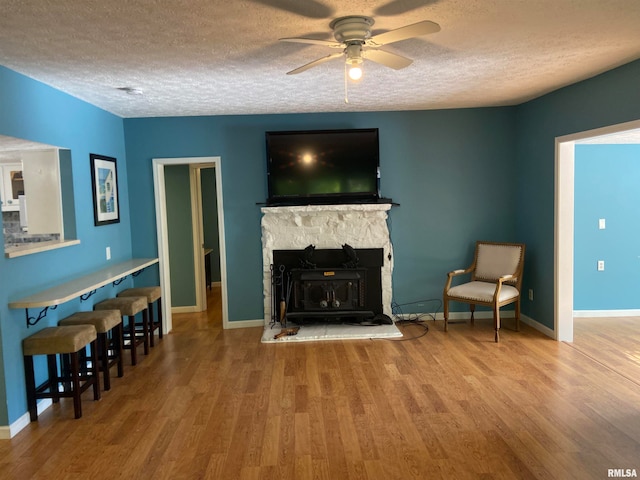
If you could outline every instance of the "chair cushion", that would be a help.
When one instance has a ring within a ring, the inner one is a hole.
[[[90,324],[94,326],[98,333],[106,333],[122,322],[121,314],[119,310],[98,310],[96,311],[89,311],[77,312],[70,316],[63,319],[58,322],[58,325],[75,325]]]
[[[496,287],[496,284],[492,283],[477,281],[473,281],[464,284],[458,285],[449,289],[447,294],[450,298],[454,297],[471,301],[492,302]],[[519,295],[519,291],[513,286],[503,284],[500,293],[498,302],[503,302],[508,300],[517,298]]]
[[[118,297],[127,296],[147,296],[147,303],[153,303],[161,297],[161,290],[159,286],[152,286],[150,287],[143,287],[133,288],[127,289],[117,294]]]
[[[77,352],[97,338],[96,330],[94,325],[86,325],[63,326],[45,328],[23,340],[23,355],[50,355]]]
[[[119,310],[122,316],[133,316],[148,308],[147,298],[143,296],[136,296],[134,297],[118,297],[105,300],[94,305],[94,310]]]

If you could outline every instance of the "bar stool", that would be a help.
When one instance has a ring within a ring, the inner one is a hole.
[[[117,297],[130,296],[143,296],[147,297],[149,316],[150,347],[154,347],[154,332],[157,328],[159,340],[163,338],[161,295],[161,288],[158,286],[153,286],[149,287],[140,287],[127,289],[117,294]],[[153,303],[157,301],[157,320],[154,320]]]
[[[23,340],[23,348],[27,401],[31,421],[36,421],[38,417],[37,408],[37,399],[46,398],[51,398],[54,403],[58,403],[61,397],[73,397],[75,419],[81,418],[82,414],[81,401],[81,394],[92,385],[94,400],[100,400],[100,392],[97,365],[97,333],[95,327],[91,325],[68,326],[48,327],[28,337]],[[33,357],[37,355],[47,355],[48,379],[39,386],[36,385]],[[81,373],[79,363],[79,352],[90,345],[92,363],[88,373]],[[70,355],[70,372],[63,372],[58,375],[57,355]],[[59,383],[69,383],[72,389],[59,392]]]
[[[124,344],[123,349],[131,349],[131,365],[137,365],[137,348],[140,344],[144,344],[144,353],[146,356],[149,352],[149,339],[148,318],[147,301],[146,297],[140,296],[138,297],[121,297],[108,299],[94,305],[94,310],[119,310],[124,326],[124,317],[128,316],[128,323],[127,328],[123,330]],[[135,316],[142,311],[142,328],[140,336],[136,335],[136,329]]]
[[[110,390],[110,367],[117,365],[118,378],[123,376],[123,324],[120,312],[119,310],[98,310],[96,311],[85,311],[76,313],[59,321],[57,324],[61,326],[89,324],[94,326],[97,332],[97,340],[99,368],[103,373],[104,391]]]

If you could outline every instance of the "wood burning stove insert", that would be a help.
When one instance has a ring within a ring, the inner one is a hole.
[[[315,249],[312,245],[303,250],[275,250],[273,254],[276,277],[272,284],[273,303],[272,321],[284,323],[288,320],[298,323],[317,321],[367,320],[382,312],[381,268],[383,264],[383,249],[353,249],[346,244],[342,249]]]

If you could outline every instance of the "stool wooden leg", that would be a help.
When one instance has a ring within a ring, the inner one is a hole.
[[[92,358],[91,378],[93,385],[94,400],[100,400],[100,385],[99,378],[98,357],[98,353],[97,339],[91,342],[91,360]],[[108,371],[108,359],[107,361],[107,373]]]
[[[154,329],[155,331],[154,321],[153,304],[149,302],[148,307],[148,312],[149,322],[148,320],[149,328],[149,342],[151,347],[154,347]]]
[[[73,397],[74,409],[74,414],[76,419],[81,418],[82,416],[81,397],[79,375],[79,359],[78,352],[74,352],[70,354],[71,359],[70,366],[71,370],[72,384]]]
[[[47,355],[48,373],[48,386],[51,396],[53,403],[58,403],[60,398],[59,391],[59,382],[58,380],[60,375],[58,373],[56,355]],[[60,373],[64,376],[64,370]]]
[[[148,309],[144,309],[142,312],[143,322],[143,336],[144,354],[147,355],[149,354],[149,340],[150,336],[149,331],[149,320]]]
[[[100,353],[100,357],[101,367],[103,373],[104,389],[106,391],[110,390],[110,377],[109,366],[108,343],[107,333],[98,333],[97,339],[98,349]]]
[[[117,365],[118,377],[123,377],[123,357],[124,353],[123,336],[123,324],[121,323],[112,330],[112,335],[116,337],[112,339],[113,348],[117,355],[118,360]]]
[[[137,363],[137,352],[136,341],[135,320],[135,316],[128,316],[128,325],[130,341],[131,355],[131,364],[135,366]]]
[[[36,390],[34,367],[33,356],[27,355],[24,358],[25,375],[27,394],[27,403],[31,421],[37,421],[38,415],[37,411]]]
[[[162,339],[163,335],[162,313],[162,311],[161,298],[159,298],[157,302],[157,311],[158,321],[159,339]]]

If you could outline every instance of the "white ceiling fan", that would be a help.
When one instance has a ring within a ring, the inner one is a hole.
[[[346,57],[346,66],[349,70],[349,77],[354,80],[358,80],[362,74],[361,66],[364,59],[370,60],[390,68],[398,70],[406,67],[413,63],[411,59],[381,49],[382,46],[408,39],[440,31],[440,25],[430,21],[422,21],[373,36],[371,34],[371,28],[374,23],[374,18],[356,15],[337,18],[330,23],[330,27],[333,31],[335,41],[330,41],[307,38],[283,38],[279,41],[319,45],[342,50],[339,52],[330,54],[288,72],[288,75],[298,74],[328,61],[344,56]]]

